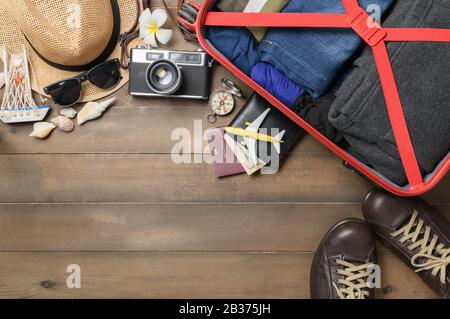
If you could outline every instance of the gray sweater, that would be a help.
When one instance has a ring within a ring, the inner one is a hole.
[[[415,151],[422,173],[431,173],[450,150],[450,43],[425,43],[409,42],[407,43],[389,43],[388,47],[405,115]],[[337,93],[337,98],[330,109],[329,120],[344,136],[350,145],[348,151],[366,164],[370,165],[387,178],[399,185],[407,184],[407,180],[393,135],[371,48],[367,47],[355,62],[352,70]],[[382,26],[389,27],[415,27],[450,28],[450,0],[401,0],[395,2]]]

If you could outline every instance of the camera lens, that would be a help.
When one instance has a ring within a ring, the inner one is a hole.
[[[169,60],[159,60],[150,65],[147,71],[147,82],[151,89],[155,92],[162,95],[170,95],[176,93],[179,89],[181,85],[182,81],[182,76],[181,72],[179,68],[176,64]]]

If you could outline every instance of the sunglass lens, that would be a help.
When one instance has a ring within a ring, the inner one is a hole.
[[[112,60],[104,63],[96,67],[96,68],[89,72],[87,76],[90,82],[96,86],[102,89],[109,89],[113,87],[118,84],[121,79],[120,67],[118,61]]]
[[[60,105],[65,106],[75,104],[79,100],[81,92],[81,82],[77,79],[67,79],[54,84],[49,86],[45,88],[45,92],[49,94],[56,103]]]

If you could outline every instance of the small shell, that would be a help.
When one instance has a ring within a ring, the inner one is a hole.
[[[28,136],[33,137],[44,139],[50,135],[50,134],[56,127],[54,124],[46,122],[37,122],[39,123],[35,123],[34,126],[33,132]]]
[[[75,118],[78,113],[75,109],[68,107],[69,108],[65,108],[60,111],[60,115],[61,115],[68,117],[70,119],[71,119]]]
[[[6,73],[2,72],[0,74],[0,89],[4,87],[3,86],[5,85],[6,78],[5,80],[5,74]]]
[[[79,125],[81,125],[86,122],[101,117],[102,115],[106,110],[106,109],[117,99],[113,98],[102,102],[90,102],[85,105],[82,110],[78,113],[77,120]]]
[[[64,132],[70,133],[71,132],[75,129],[75,125],[74,121],[65,116],[58,116],[54,118],[50,121],[50,122],[55,125],[58,129]]]

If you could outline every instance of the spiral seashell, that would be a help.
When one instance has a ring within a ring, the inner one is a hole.
[[[86,122],[101,117],[102,115],[106,110],[106,109],[117,99],[113,98],[102,102],[90,102],[85,105],[82,110],[78,113],[77,120],[79,125],[81,125]]]
[[[71,132],[75,129],[75,125],[74,121],[65,116],[58,116],[54,118],[50,121],[50,122],[55,125],[58,129],[64,132],[70,133]]]
[[[39,123],[35,123],[34,126],[33,132],[29,135],[31,137],[35,137],[40,139],[44,139],[50,135],[51,133],[56,127],[53,123],[43,122],[37,122]]]

